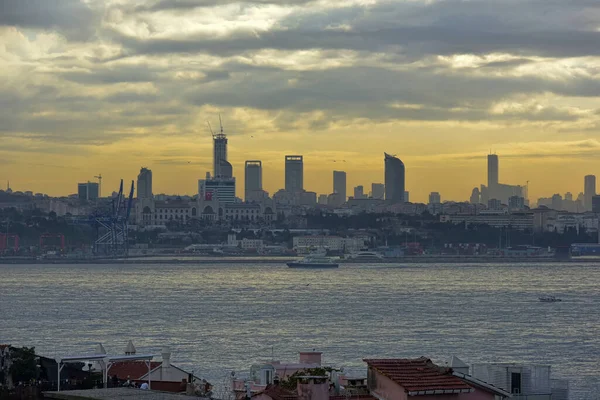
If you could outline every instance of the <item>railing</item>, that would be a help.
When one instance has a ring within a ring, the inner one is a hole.
[[[550,394],[528,394],[530,395],[524,394],[513,394],[511,399],[518,400],[552,400],[552,395]]]

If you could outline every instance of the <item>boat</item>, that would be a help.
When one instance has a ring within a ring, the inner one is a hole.
[[[311,255],[304,257],[301,261],[291,262],[287,263],[287,266],[291,268],[338,268],[339,264],[335,262],[332,258],[326,256],[316,255]]]
[[[559,298],[554,297],[556,296],[542,296],[544,297],[539,297],[539,301],[542,302],[559,302],[563,301]]]
[[[376,261],[380,260],[384,258],[382,254],[372,251],[361,251],[357,253],[355,253],[350,255],[349,258],[350,259],[358,261]]]

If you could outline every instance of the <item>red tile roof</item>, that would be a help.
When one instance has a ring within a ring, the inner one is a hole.
[[[425,392],[456,393],[473,391],[472,387],[467,384],[457,377],[448,374],[449,369],[440,367],[436,365],[429,359],[425,357],[415,359],[367,359],[363,360],[371,368],[375,370],[379,373],[389,378],[404,388],[406,392],[417,394],[425,394]]]
[[[261,392],[254,395],[253,397],[260,394],[264,394],[270,397],[274,400],[297,400],[298,396],[295,392],[288,390],[278,385],[269,385]]]
[[[373,395],[363,394],[360,394],[356,395],[347,395],[349,396],[343,395],[331,395],[329,396],[329,400],[376,400],[378,399],[372,396]]]
[[[125,381],[128,377],[132,380],[137,380],[148,373],[148,367],[144,361],[121,361],[119,362],[115,362],[111,367],[108,372],[110,377],[117,375],[118,378]],[[151,371],[158,367],[163,363],[160,362],[151,362]]]

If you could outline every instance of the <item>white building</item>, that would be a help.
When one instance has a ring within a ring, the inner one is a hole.
[[[293,238],[293,249],[300,254],[311,252],[313,250],[323,249],[333,251],[339,251],[347,253],[359,251],[365,247],[365,238],[344,238],[336,236],[298,236]]]
[[[471,375],[476,378],[484,381],[497,387],[507,391],[513,395],[512,399],[521,400],[529,399],[544,400],[567,400],[569,389],[568,382],[564,380],[551,379],[551,367],[547,365],[533,365],[505,364],[501,364],[473,364],[471,367]]]
[[[495,228],[506,227],[510,227],[516,230],[524,230],[533,229],[534,218],[532,213],[516,213],[510,214],[506,212],[482,212],[477,215],[464,215],[459,214],[453,215],[440,215],[440,222],[451,222],[455,224],[476,225],[488,225]]]

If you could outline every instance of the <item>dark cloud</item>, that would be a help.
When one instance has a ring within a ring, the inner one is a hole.
[[[246,4],[255,5],[266,4],[293,5],[314,2],[314,0],[247,0],[243,1],[237,0],[161,0],[152,2],[150,1],[145,4],[134,7],[134,10],[140,12],[153,12],[169,10],[180,10],[184,11],[199,8],[213,7],[230,4]]]
[[[0,0],[0,25],[15,26],[30,28],[53,29],[60,31],[75,40],[84,40],[90,38],[100,20],[100,15],[98,11],[91,8],[86,4],[79,0]]]

